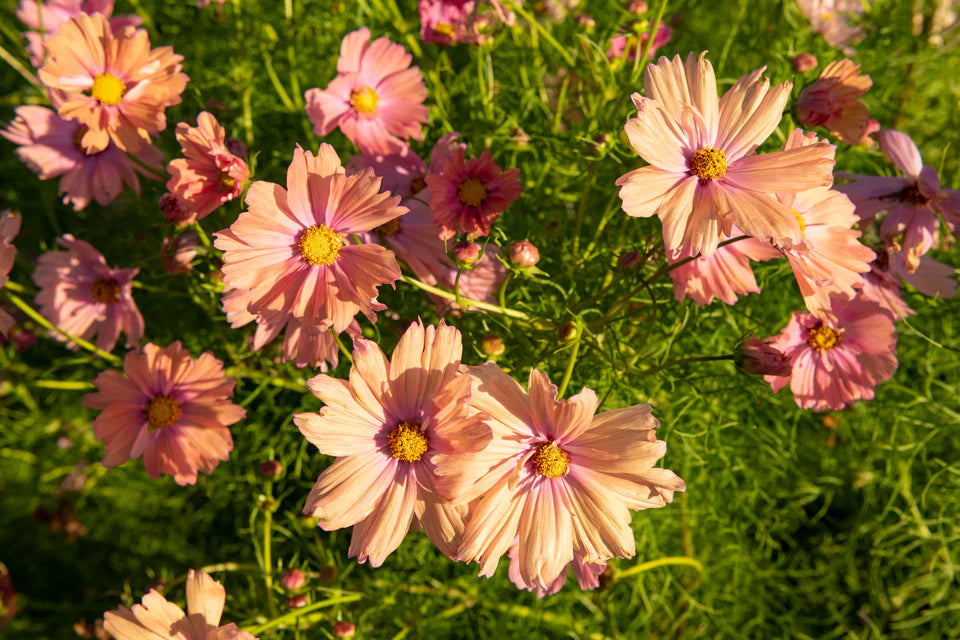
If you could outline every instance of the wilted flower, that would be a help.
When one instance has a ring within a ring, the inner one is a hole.
[[[829,64],[822,72],[818,80],[803,90],[798,98],[797,105],[798,118],[801,124],[808,126],[822,126],[844,143],[852,145],[859,143],[865,132],[869,118],[868,108],[859,101],[873,84],[870,76],[858,73],[861,66],[846,58]]]

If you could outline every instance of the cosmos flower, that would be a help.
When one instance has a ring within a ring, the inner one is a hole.
[[[211,474],[220,461],[227,460],[233,447],[233,440],[228,427],[244,418],[246,410],[232,403],[235,381],[223,374],[223,363],[207,351],[195,360],[177,341],[164,348],[148,342],[141,351],[129,351],[124,360],[124,373],[111,370],[101,372],[93,382],[99,391],[84,395],[83,406],[101,411],[94,422],[94,436],[104,443],[104,457],[101,462],[105,467],[113,467],[142,456],[147,473],[153,478],[170,474],[178,485],[196,484],[198,471]]]
[[[143,23],[140,17],[135,15],[127,15],[111,17],[114,9],[114,0],[48,0],[41,4],[34,0],[22,0],[16,12],[17,18],[34,31],[23,33],[28,42],[27,50],[31,57],[31,64],[35,67],[40,65],[44,56],[43,43],[47,36],[56,34],[64,22],[81,14],[90,14],[99,13],[109,20],[110,28],[114,35],[122,33],[127,26],[138,27]]]
[[[49,251],[38,258],[33,280],[39,289],[35,299],[43,315],[55,326],[70,335],[91,341],[96,337],[95,344],[101,350],[112,351],[122,330],[126,335],[128,348],[135,347],[144,334],[144,321],[132,296],[132,281],[140,269],[121,269],[108,266],[103,255],[88,243],[67,234],[56,241],[68,251]],[[64,337],[52,331],[51,336],[60,341],[69,341]],[[68,348],[78,348],[74,343],[68,343]]]
[[[240,631],[235,623],[219,626],[225,602],[225,590],[222,585],[203,572],[190,569],[187,574],[186,584],[187,614],[178,606],[166,600],[160,593],[153,589],[142,598],[141,604],[136,604],[129,609],[121,605],[116,611],[109,611],[104,614],[104,628],[115,640],[258,640],[247,632]]]
[[[145,144],[134,154],[137,162],[111,142],[101,152],[85,151],[79,142],[87,128],[76,121],[64,120],[51,110],[40,106],[20,106],[15,109],[16,117],[0,134],[20,147],[16,150],[17,157],[43,180],[60,177],[59,192],[64,195],[63,202],[78,211],[84,209],[93,199],[102,206],[108,205],[119,196],[127,184],[139,197],[140,191],[139,175],[156,180],[160,177],[149,169],[162,171],[163,154],[151,144]]]
[[[376,343],[359,337],[354,340],[353,364],[348,381],[319,375],[308,382],[309,388],[325,405],[320,413],[299,413],[293,417],[302,434],[324,454],[338,457],[318,479],[306,502],[304,513],[319,519],[319,526],[328,531],[354,526],[349,555],[377,567],[395,550],[413,525],[418,525],[444,554],[454,556],[463,530],[467,507],[449,504],[435,489],[437,458],[449,465],[479,452],[490,441],[490,430],[479,415],[468,411],[466,401],[470,394],[470,377],[460,372],[462,348],[460,331],[444,325],[424,327],[418,320],[406,330],[389,361]]]
[[[474,0],[419,0],[418,8],[421,25],[420,30],[421,37],[424,42],[448,45],[476,42],[478,38],[478,34],[474,20],[475,12],[477,8]]]
[[[60,116],[68,120],[77,120],[87,128],[80,139],[80,144],[88,152],[105,150],[112,140],[123,151],[137,152],[144,144],[150,144],[150,136],[166,128],[165,109],[180,102],[188,77],[180,72],[182,57],[174,53],[170,46],[151,50],[147,31],[128,28],[114,37],[104,15],[81,14],[61,25],[59,32],[46,40],[47,59],[39,74],[40,81],[51,91],[51,99]]]
[[[330,145],[322,143],[316,156],[297,147],[287,173],[287,189],[275,184],[259,181],[250,186],[245,199],[248,207],[231,227],[216,234],[215,247],[223,251],[224,288],[251,291],[248,310],[268,324],[276,324],[292,318],[311,328],[332,327],[338,333],[344,331],[359,310],[373,321],[376,311],[387,308],[376,301],[377,286],[396,281],[402,275],[393,253],[372,243],[346,244],[345,239],[352,235],[371,231],[406,213],[406,208],[399,205],[400,198],[380,191],[380,181],[369,168],[347,178],[336,153]]]
[[[23,217],[8,210],[0,212],[0,289],[9,281],[8,275],[14,264],[17,250],[12,242],[19,232]],[[15,319],[0,308],[0,338],[5,338],[15,324]]]
[[[458,234],[464,234],[476,237],[489,235],[492,223],[520,196],[519,168],[502,171],[488,150],[484,151],[479,158],[465,160],[464,149],[457,149],[450,154],[440,168],[426,177],[426,183],[431,192],[430,205],[436,225],[441,228],[440,238],[448,239]]]
[[[714,70],[704,54],[690,54],[684,64],[678,56],[646,67],[644,87],[649,97],[632,95],[638,116],[628,121],[625,129],[632,147],[649,165],[630,172],[617,179],[624,211],[634,217],[660,216],[666,248],[678,252],[684,248],[707,257],[714,252],[722,236],[729,236],[733,225],[761,240],[800,239],[800,229],[794,214],[768,194],[776,192],[795,192],[831,184],[834,147],[826,143],[759,155],[753,153],[778,125],[792,85],[788,81],[769,91],[769,82],[761,77],[765,67],[739,79],[718,103]]]
[[[871,76],[859,73],[860,66],[847,59],[832,62],[825,67],[818,80],[803,90],[798,97],[797,106],[798,121],[805,126],[822,126],[846,144],[854,145],[860,142],[868,125],[869,115],[867,108],[860,101],[872,84]]]
[[[194,128],[183,122],[177,125],[176,135],[185,157],[171,161],[166,168],[171,176],[166,188],[178,199],[177,216],[171,221],[181,224],[189,224],[205,217],[222,205],[241,195],[245,184],[249,178],[249,168],[244,160],[230,152],[225,145],[225,130],[209,112],[201,112],[197,118],[198,126]]]
[[[881,224],[881,235],[887,244],[897,241],[904,253],[904,263],[909,273],[917,269],[920,257],[938,242],[939,214],[950,220],[960,220],[960,191],[941,187],[936,169],[924,163],[916,145],[905,133],[885,128],[879,134],[880,148],[902,173],[903,177],[872,176],[844,173],[836,174],[840,178],[855,180],[835,188],[849,197],[855,205],[857,215],[866,223],[870,223],[879,212],[890,211]]]
[[[792,370],[790,359],[783,353],[774,347],[754,336],[750,336],[738,347],[737,362],[742,369],[749,374],[760,375],[789,376]]]
[[[307,114],[317,135],[327,135],[337,127],[366,154],[387,154],[404,152],[409,138],[420,140],[422,136],[421,125],[428,122],[428,109],[423,104],[427,94],[419,67],[410,67],[412,57],[402,46],[382,37],[370,42],[370,30],[364,27],[345,36],[341,44],[340,56],[337,63],[338,76],[323,90],[314,87],[305,93]]]
[[[568,572],[565,567],[556,580],[545,588],[541,588],[536,585],[530,585],[524,582],[520,569],[517,544],[515,543],[508,552],[509,562],[508,577],[518,589],[532,591],[540,598],[556,593],[562,589],[566,582]],[[575,554],[574,561],[568,565],[573,571],[581,590],[590,590],[599,587],[599,576],[605,571],[607,563],[586,564]]]
[[[643,20],[640,25],[634,26],[628,33],[619,33],[611,39],[606,55],[608,59],[625,59],[629,61],[634,61],[638,53],[642,54],[649,40],[649,25]],[[648,59],[652,59],[658,48],[668,43],[672,37],[673,31],[668,25],[661,23],[658,28],[648,54]]]
[[[861,0],[797,0],[800,8],[810,23],[814,33],[819,33],[830,46],[838,49],[842,49],[864,37],[864,31],[859,27],[850,25],[849,20],[853,17],[862,16],[864,12],[864,6]]]
[[[795,312],[784,330],[777,336],[767,341],[770,345],[787,355],[792,363],[792,374],[788,376],[764,376],[776,393],[789,383],[797,405],[806,409],[822,410],[831,409],[838,410],[857,401],[873,399],[876,385],[891,378],[898,365],[896,355],[897,337],[892,317],[875,302],[860,298],[849,301],[838,298],[831,304],[837,319],[835,323],[828,323],[809,313]]]
[[[557,389],[539,370],[530,371],[529,393],[493,363],[469,368],[473,383],[470,406],[486,415],[494,439],[479,453],[454,459],[436,458],[439,491],[461,505],[483,496],[473,507],[456,559],[481,562],[481,575],[491,576],[502,556],[516,540],[517,579],[531,589],[548,592],[575,557],[585,565],[601,564],[614,557],[629,558],[636,552],[630,510],[661,507],[672,501],[674,492],[685,490],[684,482],[669,470],[654,466],[665,453],[665,443],[656,439],[655,429],[659,424],[646,404],[594,414],[600,400],[588,388],[566,400],[557,400]]]

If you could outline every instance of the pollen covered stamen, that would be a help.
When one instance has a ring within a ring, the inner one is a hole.
[[[406,462],[418,462],[429,448],[429,443],[426,435],[418,423],[404,421],[395,427],[388,436],[388,444],[392,457],[398,460]]]
[[[364,85],[360,85],[352,90],[350,97],[350,104],[359,114],[369,115],[375,113],[378,106],[379,98],[375,90],[368,86]]]
[[[178,402],[173,398],[167,395],[158,395],[150,400],[145,409],[146,418],[151,432],[158,429],[164,429],[173,425],[181,417],[181,410]]]
[[[808,344],[818,351],[824,351],[832,349],[841,342],[842,332],[834,329],[825,324],[820,325],[808,331]]]
[[[796,218],[801,232],[801,236],[805,239],[805,235],[806,225],[802,215],[796,210],[792,208],[792,211]]]
[[[697,150],[690,160],[690,165],[692,173],[702,180],[706,181],[723,177],[726,173],[727,167],[727,160],[724,152],[713,147],[707,147]]]
[[[460,183],[458,187],[458,198],[465,205],[473,207],[479,207],[488,195],[486,187],[482,181],[476,178],[471,177]]]
[[[548,478],[557,478],[567,473],[569,462],[569,458],[568,454],[557,446],[555,442],[551,441],[540,444],[532,459],[533,464],[537,472],[541,475]]]
[[[91,287],[91,295],[97,302],[111,304],[118,300],[120,293],[120,286],[113,280],[102,278],[96,280]]]
[[[219,186],[225,191],[232,191],[235,185],[235,179],[227,172],[222,170],[218,170],[217,177],[217,181]]]
[[[394,218],[375,229],[382,237],[392,237],[400,231],[400,227],[399,218]]]
[[[126,87],[122,81],[110,72],[96,75],[91,90],[91,96],[102,104],[114,106],[120,103],[126,91]]]
[[[317,225],[305,229],[300,235],[297,246],[302,258],[309,263],[316,266],[324,266],[332,264],[337,258],[343,244],[342,239],[344,235],[335,232],[325,225]]]
[[[433,31],[447,38],[453,39],[455,36],[455,30],[452,24],[441,22],[439,22],[433,26]]]

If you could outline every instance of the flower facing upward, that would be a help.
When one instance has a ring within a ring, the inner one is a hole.
[[[479,453],[456,459],[436,458],[439,491],[461,505],[483,496],[473,507],[457,556],[459,560],[481,562],[481,575],[491,576],[499,561],[516,539],[517,579],[529,588],[549,592],[570,563],[601,564],[614,557],[631,558],[636,551],[629,510],[661,507],[672,500],[674,491],[684,490],[684,482],[671,471],[654,466],[665,453],[665,443],[657,440],[654,431],[658,424],[647,404],[594,414],[599,402],[595,392],[586,389],[567,400],[557,400],[557,390],[541,372],[531,370],[528,392],[492,362],[468,369],[474,383],[469,405],[488,416],[486,421],[494,433],[492,442]]]
[[[454,556],[463,530],[466,507],[449,504],[436,490],[435,464],[438,456],[453,464],[480,451],[490,441],[490,430],[478,415],[468,411],[466,401],[470,393],[470,377],[460,372],[461,335],[454,326],[425,327],[418,321],[408,327],[389,361],[375,343],[362,338],[354,339],[353,364],[348,381],[319,375],[307,382],[312,392],[326,404],[320,413],[297,413],[293,419],[303,435],[323,453],[338,459],[319,477],[305,504],[304,513],[318,518],[320,527],[327,531],[354,526],[349,555],[377,567],[399,545],[413,523],[420,525],[433,543],[446,555]]]
[[[8,275],[13,266],[17,251],[12,242],[19,232],[22,221],[22,217],[9,210],[0,212],[0,289],[8,282]],[[0,339],[5,338],[15,324],[14,318],[0,308]]]
[[[632,148],[650,165],[624,174],[617,182],[625,213],[635,217],[659,216],[663,225],[663,237],[668,249],[678,251],[685,247],[693,254],[711,255],[734,224],[750,235],[762,240],[800,239],[800,229],[793,213],[768,195],[780,191],[799,191],[831,184],[834,148],[826,143],[785,151],[757,155],[753,153],[778,125],[792,85],[786,82],[770,90],[761,68],[738,80],[718,102],[713,67],[702,52],[699,57],[692,53],[685,60],[661,58],[657,64],[646,66],[644,87],[649,97],[633,94],[638,116],[628,121],[625,128]]]
[[[290,317],[313,329],[330,326],[339,333],[345,330],[359,310],[373,320],[376,311],[387,307],[376,302],[377,287],[400,279],[401,272],[393,254],[377,244],[348,244],[348,237],[378,228],[407,212],[406,208],[398,205],[400,199],[380,191],[380,180],[368,169],[347,178],[334,148],[323,142],[316,156],[297,147],[287,173],[287,189],[275,184],[259,181],[251,185],[246,196],[247,209],[231,227],[216,234],[215,247],[223,251],[224,288],[250,291],[248,311],[273,325]]]
[[[39,257],[33,279],[39,290],[35,300],[44,316],[55,326],[68,334],[87,340],[96,338],[95,345],[106,352],[113,349],[122,330],[127,336],[127,347],[134,347],[143,336],[144,322],[132,296],[132,281],[140,269],[119,269],[108,266],[103,255],[88,243],[67,234],[56,241],[68,251],[50,251]],[[57,332],[51,336],[62,341],[68,340]]]
[[[873,399],[875,385],[890,378],[897,367],[896,348],[897,338],[893,320],[887,312],[874,302],[860,298],[850,301],[837,298],[831,303],[837,319],[836,323],[829,324],[809,313],[795,312],[787,326],[779,335],[769,340],[769,344],[786,355],[792,364],[792,374],[788,376],[768,375],[764,377],[776,393],[789,383],[797,404],[801,408],[820,410],[831,409],[838,410],[859,400]]]
[[[847,195],[856,206],[856,214],[866,222],[870,222],[880,212],[889,211],[881,226],[881,235],[888,244],[902,236],[900,244],[904,253],[904,263],[909,273],[917,269],[920,258],[938,241],[939,213],[952,223],[960,222],[960,191],[941,187],[936,169],[924,164],[917,145],[905,134],[896,130],[884,129],[879,134],[880,148],[902,173],[904,177],[870,176],[838,172],[838,177],[855,181],[839,185],[836,189]]]
[[[427,94],[419,67],[409,67],[413,57],[401,46],[382,36],[370,43],[370,30],[364,27],[345,36],[341,44],[340,56],[337,63],[338,76],[323,90],[314,87],[305,93],[307,114],[317,135],[326,135],[337,127],[366,154],[386,154],[402,152],[407,146],[407,138],[421,139],[422,135],[421,125],[428,121],[428,109],[423,104]]]
[[[520,196],[519,167],[503,171],[494,161],[490,151],[484,151],[479,158],[465,159],[463,148],[451,152],[440,168],[426,177],[426,183],[431,193],[430,205],[436,225],[441,228],[440,238],[450,238],[460,233],[477,237],[489,235],[492,223]]]
[[[152,589],[142,599],[142,604],[136,604],[129,609],[121,605],[116,611],[109,611],[104,614],[104,628],[115,640],[257,640],[250,633],[240,631],[234,623],[219,626],[225,602],[225,590],[222,585],[203,572],[189,569],[186,584],[187,614],[178,606],[168,601],[158,592]]]
[[[189,224],[205,217],[222,205],[241,195],[243,188],[249,177],[249,169],[245,161],[229,151],[225,145],[225,130],[209,112],[201,112],[197,118],[198,126],[192,127],[182,122],[177,125],[176,135],[185,158],[172,160],[166,167],[171,176],[166,188],[178,199],[177,216],[173,221],[179,224]]]
[[[246,413],[244,409],[232,403],[235,381],[223,374],[223,363],[207,351],[194,360],[178,340],[164,349],[149,342],[141,351],[129,351],[124,360],[124,373],[104,371],[93,381],[98,391],[84,396],[83,406],[101,411],[94,423],[94,436],[103,442],[105,455],[101,462],[106,467],[113,467],[142,456],[147,473],[154,478],[162,474],[171,475],[178,485],[196,484],[198,469],[210,474],[220,462],[228,459],[234,444],[228,426],[242,420]]]
[[[80,141],[86,151],[99,151],[105,149],[111,140],[124,151],[135,152],[150,141],[150,134],[155,134],[166,128],[165,107],[181,103],[180,96],[189,78],[180,72],[182,56],[176,55],[169,46],[151,50],[147,31],[128,28],[114,37],[104,16],[81,14],[61,26],[59,32],[46,41],[47,62],[39,71],[40,80],[51,90],[51,98],[61,117],[80,121],[87,128]]]
[[[854,145],[859,143],[868,125],[869,115],[866,107],[859,101],[873,84],[869,75],[859,75],[860,66],[847,58],[827,64],[818,80],[803,90],[798,98],[797,109],[799,122],[806,126],[823,126],[844,143]]]
[[[80,142],[87,127],[78,122],[65,120],[49,109],[41,106],[20,106],[15,109],[16,117],[0,134],[18,146],[15,154],[42,180],[60,177],[59,188],[64,204],[71,204],[76,211],[82,210],[93,200],[102,206],[108,205],[121,194],[126,183],[139,197],[140,189],[138,174],[151,179],[160,179],[148,169],[162,171],[163,153],[151,144],[144,144],[135,154],[138,163],[111,142],[101,151],[85,151]]]

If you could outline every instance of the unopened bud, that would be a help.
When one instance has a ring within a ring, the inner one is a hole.
[[[625,272],[631,272],[637,269],[642,260],[642,256],[637,251],[628,251],[620,256],[618,260],[618,268]]]
[[[596,26],[596,20],[588,14],[582,13],[578,15],[577,20],[580,26],[584,28],[587,32],[594,30]]]
[[[608,133],[600,133],[593,137],[593,143],[596,150],[601,151],[605,149],[609,144],[611,139]]]
[[[750,336],[741,346],[737,357],[737,361],[741,368],[747,373],[755,375],[788,376],[792,374],[792,365],[789,357],[776,348],[764,342],[755,336]]]
[[[339,621],[333,627],[333,635],[338,638],[349,638],[353,637],[356,631],[356,627],[353,623],[346,621]]]
[[[282,574],[280,581],[283,588],[289,591],[295,591],[305,586],[306,580],[304,573],[300,570],[295,568],[285,570]]]
[[[520,268],[529,268],[534,266],[539,262],[540,258],[539,250],[531,243],[527,241],[516,241],[510,245],[510,259],[513,265]]]
[[[486,355],[490,357],[498,357],[504,354],[506,349],[504,340],[501,336],[494,334],[488,334],[481,340],[481,351]]]
[[[457,262],[467,265],[473,264],[479,256],[480,252],[480,247],[475,243],[467,241],[460,241],[453,247],[452,252],[453,256]]]
[[[572,341],[577,338],[579,332],[576,322],[569,321],[560,325],[557,334],[558,340],[563,343]]]
[[[805,73],[815,69],[818,65],[818,60],[813,54],[807,53],[801,53],[792,58],[792,65],[794,70],[799,73]]]
[[[627,5],[627,11],[636,15],[640,15],[646,13],[648,10],[648,4],[642,0],[634,0]]]
[[[283,469],[283,465],[277,460],[270,460],[259,464],[258,471],[261,476],[267,478],[273,478],[279,476]]]
[[[287,607],[293,609],[297,609],[305,607],[308,603],[308,597],[304,594],[300,594],[291,597],[287,599],[286,603]]]

